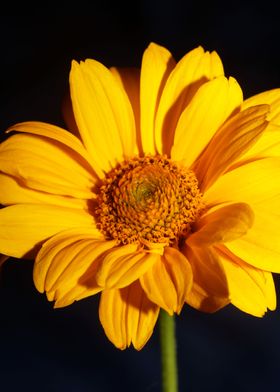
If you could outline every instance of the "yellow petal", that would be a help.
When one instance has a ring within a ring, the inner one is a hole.
[[[141,141],[140,124],[140,69],[136,68],[120,68],[112,67],[110,70],[125,91],[130,101],[133,110],[135,122],[136,130],[136,138],[138,150],[141,156],[143,153]],[[137,148],[134,154],[137,155]]]
[[[111,289],[103,291],[101,295],[101,299],[99,309],[99,315],[101,323],[109,340],[118,348],[123,350],[132,344],[138,351],[144,346],[152,334],[156,322],[158,317],[159,310],[158,306],[152,303],[147,297],[140,285],[138,280],[129,286],[122,289]]]
[[[49,138],[41,137],[29,134],[17,134],[4,141],[0,146],[0,161],[1,171],[14,177],[28,187],[49,193],[80,198],[93,198],[94,194],[92,190],[96,182],[96,178],[94,172],[89,170],[89,168],[77,153],[66,146],[58,143]]]
[[[255,107],[249,108],[239,113],[226,122],[210,142],[196,165],[194,169],[200,184],[200,190],[203,192],[213,184],[218,177],[222,174],[236,161],[238,157],[245,153],[260,138],[267,126],[266,116],[269,109],[269,105],[261,105]]]
[[[160,97],[165,83],[171,71],[174,67],[175,63],[170,52],[168,50],[161,46],[151,43],[145,51],[143,55],[141,70],[140,87],[141,122],[142,150],[145,154],[156,154],[154,135],[154,131],[155,119]]]
[[[102,289],[96,284],[95,275],[100,258],[107,250],[112,248],[117,243],[114,241],[105,241],[96,229],[84,228],[79,228],[72,230],[68,230],[56,235],[44,243],[36,258],[33,274],[34,282],[37,289],[41,292],[46,291],[48,295],[51,293],[52,300],[56,301],[55,307],[65,306],[85,296],[93,295]]]
[[[51,204],[59,206],[74,208],[87,209],[89,205],[89,201],[84,199],[80,199],[57,195],[47,193],[38,191],[28,188],[22,184],[21,184],[14,178],[8,175],[0,173],[0,187],[1,191],[0,196],[0,204],[4,205],[21,204]]]
[[[263,273],[264,278],[265,282],[265,289],[264,293],[266,297],[266,301],[268,309],[273,310],[275,310],[277,306],[277,300],[274,282],[273,275],[271,272],[266,271],[262,271]]]
[[[105,252],[115,246],[115,241],[97,240],[97,235],[95,239],[81,239],[76,243],[68,244],[67,248],[60,251],[58,255],[52,256],[52,261],[47,274],[45,284],[46,291],[55,291],[59,290],[64,292],[71,288],[76,284],[81,285],[86,288],[100,291],[100,287],[97,287],[95,276],[99,262]]]
[[[251,146],[249,150],[243,154],[241,158],[236,164],[237,166],[245,163],[251,160],[254,160],[262,158],[273,157],[280,157],[280,126],[269,123],[265,130],[255,144]]]
[[[141,286],[145,291],[149,299],[165,310],[171,315],[175,312],[180,313],[186,298],[187,294],[191,288],[192,284],[192,271],[189,263],[185,256],[178,250],[170,247],[166,247],[163,255],[140,279]]]
[[[253,209],[255,217],[253,226],[247,233],[247,234],[233,242],[227,243],[227,246],[231,252],[249,264],[261,269],[279,273],[280,271],[280,243],[279,239],[280,227],[280,200],[279,194],[274,198],[268,199],[261,203],[255,203],[251,205]]]
[[[244,101],[242,105],[242,109],[249,108],[247,107],[263,104],[268,104],[270,107],[270,112],[267,118],[270,121],[275,124],[280,125],[280,89],[278,88],[274,89],[260,93],[249,98]]]
[[[271,107],[267,118],[270,122],[266,130],[256,144],[245,154],[243,158],[244,160],[249,159],[253,157],[259,157],[280,156],[280,88],[263,92],[247,99],[242,103],[242,108],[247,108],[251,106],[263,104],[267,104]]]
[[[97,272],[97,282],[101,287],[108,288],[121,288],[126,286],[136,280],[148,270],[160,257],[160,255],[156,253],[148,253],[142,250],[138,250],[138,244],[128,244],[114,249],[106,255],[101,263]]]
[[[94,159],[95,164],[94,166],[106,172],[115,167],[118,162],[122,162],[125,158],[133,156],[135,151],[136,139],[135,126],[133,112],[127,95],[111,72],[99,62],[89,59],[84,62],[78,63],[73,60],[70,75],[70,86],[71,96],[75,118],[78,127],[83,141],[87,149]]]
[[[94,227],[93,217],[85,211],[77,209],[73,209],[51,205],[29,205],[15,205],[4,208],[0,210],[0,253],[19,258],[30,256],[31,251],[35,252],[41,243],[60,231],[76,227]]]
[[[254,214],[250,206],[244,203],[235,203],[217,209],[202,216],[198,221],[196,225],[196,231],[188,237],[187,244],[192,247],[208,246],[217,243],[222,243],[235,240],[235,239],[243,236],[252,227],[254,220]]]
[[[273,280],[270,272],[262,271],[251,266],[229,252],[223,246],[222,251],[219,252],[220,260],[226,275],[230,299],[231,303],[243,311],[258,317],[262,317],[267,310],[268,306],[271,309],[275,309],[276,302],[276,298]]]
[[[193,284],[191,289],[185,299],[188,304],[196,309],[210,313],[214,312],[225,306],[229,303],[229,298],[227,284],[225,274],[223,269],[221,266],[217,252],[216,253],[212,247],[190,247],[188,246],[184,248],[184,252],[190,263],[193,275]]]
[[[228,117],[236,112],[242,103],[242,92],[236,80],[232,78],[227,79],[222,76],[204,84],[200,87],[190,103],[182,113],[180,117],[176,128],[174,142],[171,152],[171,157],[175,160],[184,162],[186,166],[190,166],[195,160],[210,141],[219,128],[228,118]]]
[[[79,301],[90,296],[92,296],[99,292],[102,289],[94,284],[93,283],[93,278],[91,281],[91,285],[89,286],[81,284],[73,284],[72,287],[68,286],[64,287],[64,285],[55,291],[50,291],[46,293],[47,297],[50,302],[55,301],[53,308],[60,308],[68,306],[72,304],[76,301]]]
[[[170,152],[173,142],[175,129],[180,116],[183,111],[190,102],[195,93],[202,84],[215,77],[223,75],[223,66],[221,61],[216,52],[209,53],[204,51],[202,47],[198,47],[185,55],[177,64],[170,75],[163,90],[156,117],[155,130],[155,140],[158,153],[164,153],[170,156]]]
[[[238,167],[226,173],[222,176],[205,192],[204,197],[205,202],[209,205],[216,204],[223,202],[244,202],[249,203],[262,201],[280,194],[280,182],[276,179],[280,178],[280,158],[266,158],[253,161]]]
[[[62,148],[66,146],[74,152],[71,153],[77,153],[76,161],[81,161],[83,165],[85,165],[92,174],[96,176],[95,172],[93,171],[94,163],[91,156],[84,147],[80,140],[75,136],[69,132],[57,126],[42,122],[32,121],[26,122],[18,123],[10,127],[7,131],[7,133],[14,131],[18,132],[27,133],[48,138],[52,140],[56,143],[62,144]],[[92,166],[88,168],[89,165],[93,165]]]

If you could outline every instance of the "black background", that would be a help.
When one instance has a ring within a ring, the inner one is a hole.
[[[208,50],[217,50],[223,61],[226,74],[236,77],[243,89],[245,97],[280,85],[280,61],[279,48],[280,28],[277,2],[219,2],[197,3],[193,1],[145,1],[135,3],[125,3],[109,1],[67,4],[58,12],[57,6],[42,7],[40,12],[22,15],[0,15],[0,43],[1,47],[0,78],[0,128],[2,132],[9,126],[19,121],[38,120],[64,126],[61,115],[61,102],[68,85],[68,75],[72,59],[82,60],[88,57],[96,59],[108,66],[139,66],[143,51],[151,41],[166,46],[177,60],[199,44]],[[118,351],[107,339],[98,320],[98,296],[89,298],[63,309],[54,310],[44,296],[36,292],[32,280],[32,262],[12,260],[4,265],[0,285],[0,392],[22,391],[39,392],[141,391],[160,392],[160,355],[157,330],[143,350],[138,352],[133,349]],[[269,313],[262,319],[254,318],[230,306],[212,315],[203,314],[186,306],[177,320],[177,326],[180,392],[223,391],[280,391],[280,309]],[[279,298],[279,276],[274,277]]]

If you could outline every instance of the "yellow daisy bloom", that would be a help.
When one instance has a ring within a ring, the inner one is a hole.
[[[280,89],[265,92],[244,101],[241,89],[235,78],[225,78],[222,63],[216,52],[209,53],[200,46],[189,52],[177,64],[167,49],[151,42],[143,55],[141,70],[109,68],[94,60],[73,61],[70,76],[70,88],[73,116],[67,115],[69,132],[56,126],[40,122],[26,122],[14,125],[8,130],[17,132],[0,145],[0,203],[6,207],[0,210],[0,253],[18,258],[35,258],[34,279],[36,288],[59,308],[100,292],[99,317],[107,336],[118,348],[123,349],[131,344],[140,350],[151,336],[161,307],[170,314],[179,313],[185,303],[202,311],[213,312],[231,303],[243,311],[261,317],[268,309],[275,310],[276,302],[272,272],[280,272],[280,113]]]

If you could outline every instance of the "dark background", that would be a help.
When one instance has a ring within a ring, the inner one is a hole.
[[[245,97],[280,85],[280,59],[279,48],[280,28],[277,2],[219,2],[197,3],[193,1],[146,1],[128,4],[103,0],[100,5],[92,1],[91,5],[82,2],[70,3],[58,12],[57,7],[42,8],[38,14],[13,15],[0,15],[0,128],[2,132],[13,123],[28,120],[40,120],[63,126],[61,114],[61,102],[68,85],[68,75],[72,59],[81,60],[91,56],[109,66],[139,66],[143,51],[151,41],[166,46],[178,60],[188,51],[199,45],[209,50],[217,50],[223,61],[226,74],[236,77],[243,89]],[[98,296],[89,298],[63,309],[54,310],[44,296],[36,292],[32,280],[32,262],[12,260],[3,266],[0,285],[0,391],[61,392],[120,391],[159,392],[161,380],[160,371],[160,355],[157,329],[145,348],[140,353],[131,348],[121,353],[108,341],[98,320]],[[204,314],[185,306],[181,316],[177,318],[177,325],[180,392],[223,391],[280,391],[280,309],[269,313],[262,319],[254,318],[230,306],[213,315]],[[279,276],[274,277],[279,298]]]

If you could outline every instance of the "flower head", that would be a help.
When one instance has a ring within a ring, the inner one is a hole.
[[[97,61],[73,62],[70,74],[71,109],[65,117],[70,131],[43,122],[26,122],[14,125],[8,130],[17,132],[0,145],[0,203],[6,207],[0,210],[0,253],[18,258],[34,257],[34,282],[39,292],[46,292],[48,299],[55,302],[55,307],[62,307],[101,291],[99,315],[106,334],[117,347],[123,349],[132,344],[140,350],[152,334],[161,307],[170,314],[179,313],[185,303],[205,312],[213,312],[231,303],[243,311],[258,317],[276,306],[275,291],[271,272],[280,272],[279,220],[280,208],[280,89],[271,90],[243,101],[242,91],[235,78],[225,78],[221,61],[216,52],[210,53],[199,47],[187,53],[177,64],[168,50],[152,42],[144,52],[141,69],[108,69]]]

